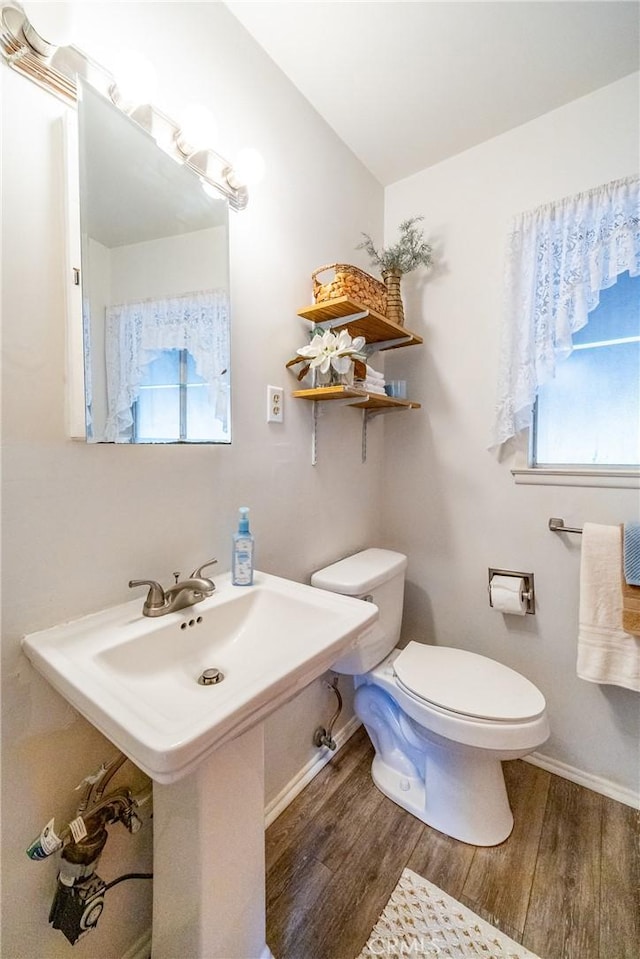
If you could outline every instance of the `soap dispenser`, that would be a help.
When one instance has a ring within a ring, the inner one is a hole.
[[[252,585],[253,581],[254,543],[254,538],[250,531],[248,518],[249,508],[242,506],[239,510],[239,517],[238,530],[233,536],[232,571],[232,585],[243,586]]]

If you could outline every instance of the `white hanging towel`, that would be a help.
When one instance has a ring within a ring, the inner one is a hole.
[[[580,678],[591,682],[616,685],[640,692],[640,638],[622,630],[622,535],[620,526],[608,526],[586,523],[583,529],[581,560],[577,673]]]

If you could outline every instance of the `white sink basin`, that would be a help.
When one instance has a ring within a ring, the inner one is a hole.
[[[233,587],[228,574],[216,578],[216,593],[209,599],[181,611],[152,619],[142,615],[143,598],[23,638],[23,650],[39,672],[89,721],[158,783],[170,783],[193,771],[217,747],[248,729],[324,672],[378,617],[376,606],[259,572],[252,587]],[[197,680],[208,667],[221,670],[225,678],[216,685],[200,685]]]

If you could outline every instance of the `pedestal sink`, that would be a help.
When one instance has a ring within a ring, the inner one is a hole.
[[[76,709],[154,780],[154,878],[152,959],[265,959],[271,955],[265,940],[263,718],[320,675],[378,618],[376,606],[259,572],[252,587],[233,587],[228,575],[216,578],[215,595],[199,604],[155,619],[143,617],[141,599],[24,637],[23,649],[35,667]],[[201,685],[205,670],[218,681]]]

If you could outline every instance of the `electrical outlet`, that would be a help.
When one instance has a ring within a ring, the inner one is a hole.
[[[284,418],[283,401],[284,397],[282,388],[269,385],[267,388],[267,422],[279,423],[283,423]]]

